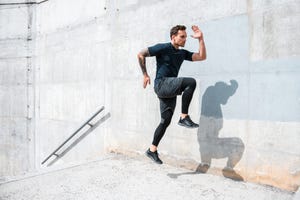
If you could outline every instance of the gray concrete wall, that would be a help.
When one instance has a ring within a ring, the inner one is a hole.
[[[34,59],[31,55],[35,48],[35,42],[32,38],[32,33],[35,32],[35,6],[29,6],[23,5],[21,6],[9,5],[7,6],[0,6],[0,103],[1,107],[0,112],[0,177],[7,175],[17,175],[34,168],[35,158],[34,115],[34,100],[35,96],[34,91]]]
[[[110,33],[106,31],[108,25],[104,21],[105,9],[104,2],[98,1],[77,1],[75,5],[73,1],[62,1],[52,0],[39,5],[37,13],[37,55],[37,91],[39,95],[36,100],[37,114],[37,124],[36,129],[39,139],[38,146],[38,152],[37,162],[41,161],[56,148],[85,121],[102,106],[105,105],[105,81],[108,56],[107,51],[104,47],[109,45]],[[104,125],[102,125],[89,134],[76,145],[71,145],[72,141],[68,144],[59,153],[63,152],[68,146],[75,147],[59,160],[60,165],[81,161],[80,162],[96,158],[104,152],[104,136],[105,132]],[[100,115],[100,118],[110,112],[106,109],[104,114]]]
[[[198,86],[192,104],[190,115],[200,123],[200,130],[187,130],[177,126],[180,110],[180,98],[178,98],[177,108],[173,120],[160,145],[160,153],[180,160],[174,164],[183,165],[182,160],[192,160],[198,163],[203,159],[211,162],[211,173],[219,173],[214,171],[225,167],[229,156],[233,160],[240,160],[234,169],[246,180],[269,184],[291,190],[295,190],[299,184],[299,146],[293,142],[299,140],[299,122],[300,116],[299,91],[299,29],[296,25],[299,21],[299,1],[236,1],[224,2],[208,1],[174,2],[162,1],[148,2],[136,1],[126,4],[120,2],[115,20],[116,31],[111,31],[118,44],[112,51],[118,55],[118,60],[113,60],[112,66],[116,67],[111,88],[113,98],[111,102],[112,118],[108,144],[113,148],[123,151],[133,150],[143,152],[151,143],[154,131],[160,120],[159,113],[159,105],[152,88],[142,89],[142,75],[133,66],[139,68],[135,56],[140,49],[159,42],[169,41],[169,28],[176,24],[184,24],[189,27],[193,24],[199,25],[204,31],[208,54],[207,60],[201,63],[184,63],[179,76],[191,76],[197,78]],[[155,60],[151,58],[146,61],[153,81],[155,74]],[[197,42],[190,38],[186,45],[187,49],[197,51]],[[233,96],[230,92],[230,80],[235,80],[239,85]],[[188,29],[188,36],[192,32]]]
[[[208,55],[207,60],[199,63],[184,62],[179,76],[191,76],[196,78],[198,86],[190,110],[191,117],[200,123],[199,130],[188,130],[177,126],[181,104],[179,97],[173,120],[160,145],[160,153],[167,162],[169,160],[175,164],[210,162],[209,173],[216,173],[225,167],[229,157],[237,163],[235,169],[246,181],[253,181],[295,191],[299,185],[300,151],[298,143],[300,130],[300,98],[299,77],[300,54],[299,41],[300,28],[297,25],[300,21],[299,13],[300,5],[297,0],[286,1],[230,0],[230,1],[141,1],[141,0],[119,1],[95,1],[50,0],[30,8],[36,8],[36,30],[33,32],[34,50],[33,59],[29,63],[34,63],[34,91],[25,97],[17,98],[26,111],[27,104],[34,105],[33,114],[34,126],[30,125],[32,121],[23,114],[23,124],[29,125],[30,131],[21,126],[22,122],[13,122],[18,125],[6,130],[4,145],[9,146],[1,151],[1,162],[9,163],[17,169],[7,167],[11,165],[5,164],[1,175],[13,175],[22,171],[39,170],[42,159],[67,137],[85,120],[102,105],[106,106],[105,114],[109,113],[112,116],[86,137],[56,163],[62,165],[94,159],[107,150],[124,152],[144,152],[152,141],[153,133],[160,120],[158,101],[151,86],[142,90],[142,76],[135,56],[139,50],[159,42],[169,42],[169,28],[176,24],[184,24],[189,27],[194,23],[200,26],[204,33]],[[17,161],[10,161],[13,156],[4,157],[8,151],[20,151],[19,145],[28,150],[26,154],[34,163],[23,169]],[[22,53],[22,40],[12,40],[8,38],[18,38],[9,30],[1,31],[1,44],[16,44],[11,54]],[[1,66],[7,74],[10,69],[14,75],[16,63],[20,62],[20,66],[31,66],[26,59],[20,61],[17,59],[11,60],[7,54],[2,55],[1,62],[5,61]],[[18,128],[18,135],[34,134],[35,142],[13,141],[14,128]],[[1,77],[1,86],[9,89],[1,89],[1,92],[14,91],[14,94],[22,94],[13,90],[14,82],[6,81],[9,76]],[[21,8],[1,9],[1,20],[10,16],[16,17]],[[1,108],[1,120],[16,119],[13,113],[5,114],[2,110],[13,101],[1,97],[5,101]],[[155,58],[147,59],[148,70],[153,82],[155,76]],[[191,51],[198,51],[197,42],[189,38],[185,47]],[[23,24],[23,35],[27,36],[26,26],[29,23],[20,16],[20,19],[12,21],[17,24]],[[32,90],[24,80],[23,89]],[[33,104],[27,97],[30,94],[34,99]],[[4,26],[8,21],[1,21]],[[16,29],[12,22],[11,29]],[[30,16],[28,12],[23,15]],[[232,83],[237,83],[237,88]],[[22,80],[22,76],[16,80]]]

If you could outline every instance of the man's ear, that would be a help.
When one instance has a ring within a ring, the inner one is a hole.
[[[171,38],[172,41],[176,35],[172,35]]]

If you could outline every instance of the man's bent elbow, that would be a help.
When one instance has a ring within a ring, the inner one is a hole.
[[[206,58],[206,55],[196,55],[193,59],[193,61],[201,61],[206,60],[207,56]]]

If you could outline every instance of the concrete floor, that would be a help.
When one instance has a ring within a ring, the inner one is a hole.
[[[0,185],[0,200],[49,200],[86,199],[90,200],[95,199],[106,199],[110,200],[131,199],[137,200],[156,199],[167,199],[208,200],[254,200],[293,200],[293,194],[274,188],[251,183],[241,182],[237,182],[223,177],[215,176],[208,174],[197,174],[187,170],[167,165],[157,165],[144,156],[138,156],[134,158],[116,154],[110,154],[100,160],[85,164],[23,178],[16,181],[7,182]]]

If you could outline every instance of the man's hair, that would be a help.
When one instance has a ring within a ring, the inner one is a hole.
[[[178,31],[181,30],[186,30],[186,27],[183,25],[177,25],[173,27],[172,27],[170,31],[170,39],[171,37],[171,40],[173,35],[177,35]]]

